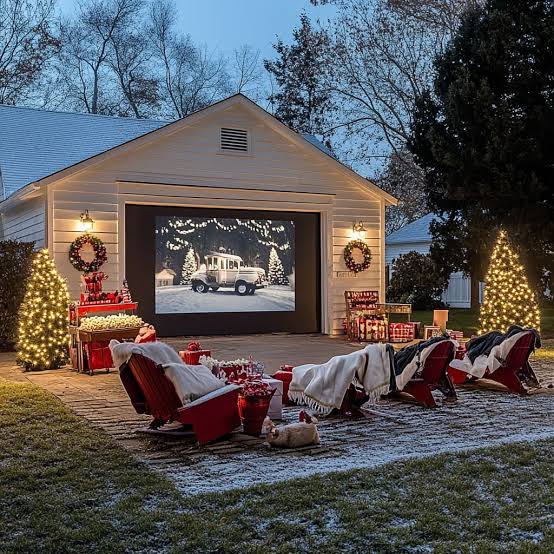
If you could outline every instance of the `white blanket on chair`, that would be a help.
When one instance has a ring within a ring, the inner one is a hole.
[[[168,345],[160,341],[148,343],[120,343],[113,339],[110,344],[114,365],[118,367],[127,363],[133,354],[140,354],[150,359],[157,364],[162,366],[165,374],[172,383],[183,405],[187,404],[225,386],[224,382],[215,377],[209,369],[201,365],[185,365],[175,350]]]
[[[488,356],[484,355],[478,356],[472,364],[470,358],[466,354],[462,360],[453,360],[450,365],[456,369],[467,373],[477,378],[483,378],[487,369],[492,373],[502,366],[506,359],[511,349],[520,338],[530,331],[524,331],[515,334],[492,348]]]
[[[436,342],[428,346],[416,354],[409,364],[408,363],[401,374],[396,376],[396,384],[398,391],[402,391],[407,384],[414,376],[418,370],[423,368],[428,357],[438,345],[444,344],[444,340],[440,342]],[[458,348],[459,344],[455,339],[449,339],[453,344],[455,349]]]
[[[359,384],[370,397],[368,403],[375,403],[381,395],[389,392],[391,372],[390,360],[385,344],[371,344],[361,350],[346,355],[336,356],[323,364],[306,364],[293,368],[293,375],[288,394],[290,399],[299,403],[306,404],[316,411],[322,414],[329,414],[334,408],[339,409],[350,384]]]

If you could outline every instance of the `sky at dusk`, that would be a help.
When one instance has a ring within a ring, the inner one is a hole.
[[[261,51],[262,58],[273,57],[272,45],[278,36],[286,42],[290,41],[293,28],[298,27],[300,14],[304,11],[313,19],[327,20],[333,15],[335,8],[331,6],[312,6],[308,0],[175,0],[179,15],[179,23],[183,32],[190,34],[196,43],[206,44],[210,50],[218,50],[228,56],[236,48],[244,44],[248,44]],[[59,10],[64,14],[70,15],[77,5],[76,0],[58,0]]]

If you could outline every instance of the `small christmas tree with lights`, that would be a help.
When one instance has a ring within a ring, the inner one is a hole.
[[[531,327],[538,330],[540,326],[540,314],[538,304],[534,294],[529,286],[524,268],[520,261],[518,256],[511,247],[505,231],[500,231],[491,259],[485,282],[484,300],[481,307],[479,320],[480,334],[496,330],[506,332],[509,327],[514,324],[524,327]]]
[[[53,261],[50,257],[47,249],[42,249],[35,255],[32,265],[31,274],[27,284],[25,295],[19,311],[19,332],[17,362],[27,370],[35,370],[61,367],[66,361],[66,349],[68,340],[67,329],[68,306],[69,298],[67,284],[58,272]]]
[[[268,278],[270,284],[286,285],[288,281],[284,274],[284,270],[280,259],[275,248],[272,246],[269,257]]]
[[[192,246],[188,251],[185,257],[182,268],[181,273],[181,277],[180,284],[183,285],[190,284],[192,275],[197,269],[196,257]]]

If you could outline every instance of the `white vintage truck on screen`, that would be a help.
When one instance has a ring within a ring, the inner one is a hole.
[[[205,264],[202,264],[198,270],[192,274],[191,278],[192,290],[201,293],[207,293],[210,289],[216,291],[221,287],[233,287],[236,293],[241,296],[250,295],[254,294],[256,289],[266,287],[268,283],[264,269],[257,267],[253,267],[245,266],[241,257],[235,255],[212,252],[205,256]]]

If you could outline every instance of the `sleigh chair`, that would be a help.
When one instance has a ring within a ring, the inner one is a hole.
[[[503,385],[516,394],[528,394],[530,389],[541,387],[537,377],[529,363],[529,359],[534,347],[535,335],[531,332],[524,332],[521,337],[517,340],[509,351],[506,357],[502,362],[501,366],[494,371],[487,367],[482,378],[494,381]],[[464,384],[479,381],[476,377],[462,371],[451,368],[448,370],[456,384]]]
[[[432,393],[433,390],[440,390],[447,399],[456,400],[457,396],[453,383],[448,374],[448,367],[455,354],[455,346],[451,341],[446,340],[437,344],[426,359],[423,367],[416,374],[405,386],[401,392],[411,395],[418,403],[428,407],[436,407],[437,405]]]
[[[120,369],[120,377],[125,388],[137,413],[152,415],[154,419],[150,425],[150,430],[170,434],[171,430],[166,432],[160,427],[168,423],[177,422],[190,429],[200,444],[211,442],[231,432],[240,425],[237,403],[240,388],[236,385],[229,385],[208,394],[184,406],[179,398],[171,381],[165,376],[163,368],[145,356],[133,354],[127,364]]]

